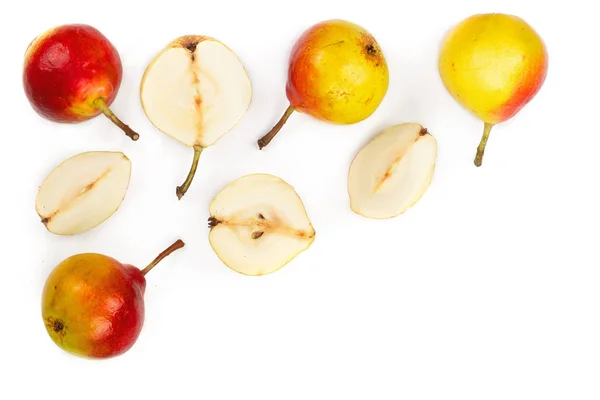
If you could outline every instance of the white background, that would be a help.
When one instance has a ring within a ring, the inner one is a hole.
[[[398,2],[304,0],[296,2],[234,1],[99,1],[50,1],[13,2],[2,13],[1,109],[2,113],[2,249],[0,347],[0,399],[113,399],[324,399],[597,400],[600,396],[599,152],[600,70],[597,39],[600,31],[591,1],[548,2],[517,0],[471,0]],[[253,103],[241,124],[203,154],[195,183],[181,202],[174,192],[188,171],[193,151],[155,130],[146,118],[139,103],[139,83],[147,63],[168,41],[188,33],[213,35],[234,49],[245,64],[253,84]],[[463,18],[479,12],[511,12],[526,19],[545,39],[551,57],[548,78],[540,93],[515,119],[494,128],[481,169],[472,164],[483,126],[446,93],[437,74],[437,52],[444,33]],[[47,275],[60,260],[80,252],[99,252],[142,267],[178,237],[188,244],[148,275],[146,324],[136,345],[124,356],[104,361],[90,361],[67,355],[49,340],[40,316],[40,294]],[[391,73],[389,93],[373,117],[354,126],[331,126],[296,113],[269,147],[260,152],[255,141],[273,126],[287,105],[284,90],[288,53],[301,31],[327,18],[345,18],[368,28],[383,48]],[[120,49],[125,79],[112,109],[142,135],[133,143],[103,116],[73,127],[44,121],[33,112],[22,91],[21,72],[24,50],[34,37],[54,25],[77,22],[96,26]],[[277,273],[259,278],[243,277],[222,265],[207,241],[208,203],[231,180],[252,172],[270,172],[290,182],[302,197],[318,235],[314,245]],[[439,157],[434,181],[422,200],[405,215],[389,221],[371,221],[355,215],[349,209],[346,186],[348,165],[361,146],[386,126],[408,121],[421,122],[439,141]],[[86,150],[122,150],[133,160],[133,176],[125,202],[112,218],[93,231],[73,237],[56,237],[43,228],[33,206],[38,186],[59,161]]]

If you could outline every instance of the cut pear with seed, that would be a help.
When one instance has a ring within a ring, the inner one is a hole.
[[[194,149],[194,155],[189,174],[183,184],[177,187],[176,192],[179,199],[183,197],[192,183],[203,149],[213,145],[239,122],[248,110],[252,97],[252,89],[249,77],[241,61],[232,50],[214,38],[203,36],[187,35],[172,41],[154,57],[145,70],[141,83],[140,93],[142,108],[153,125],[162,132]]]
[[[211,246],[221,261],[231,269],[244,275],[255,276],[270,274],[280,269],[309,247],[315,241],[315,232],[301,199],[293,187],[279,177],[267,174],[252,174],[240,178],[232,182],[219,192],[210,204],[209,239]]]
[[[416,123],[406,123],[389,127],[364,146],[356,155],[349,169],[348,180],[348,190],[351,209],[356,213],[367,218],[378,219],[386,219],[395,217],[405,212],[419,201],[431,184],[435,168],[438,148],[436,139],[421,125]]]
[[[39,188],[36,200],[36,211],[49,232],[60,235],[73,235],[87,231],[98,226],[109,218],[118,210],[124,199],[129,185],[132,167],[129,158],[120,152],[102,151],[94,151],[78,154],[64,161],[51,171]]]

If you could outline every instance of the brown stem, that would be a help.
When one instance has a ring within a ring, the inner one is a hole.
[[[293,105],[289,105],[281,118],[273,128],[264,136],[258,140],[258,145],[260,150],[269,144],[281,129],[291,115],[294,111]]]
[[[204,148],[200,146],[194,146],[194,152],[193,161],[190,170],[186,179],[182,185],[176,188],[176,193],[179,200],[183,197],[191,185],[196,172],[201,154]]]
[[[161,253],[146,267],[141,271],[142,275],[145,275],[157,265],[161,261],[175,251],[185,246],[185,243],[179,239],[169,247]]]
[[[94,106],[98,109],[116,125],[124,131],[126,135],[132,139],[133,141],[137,141],[139,138],[139,134],[137,133],[124,123],[115,115],[113,113],[108,106],[103,98],[99,98],[94,101]]]
[[[477,149],[477,153],[475,158],[474,163],[477,167],[481,167],[484,154],[488,139],[489,139],[490,133],[494,125],[489,123],[485,123],[484,126],[484,130],[482,138],[479,145]]]

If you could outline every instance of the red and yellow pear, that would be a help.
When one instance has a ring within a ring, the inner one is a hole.
[[[372,115],[383,101],[389,87],[389,75],[388,66],[383,52],[375,38],[364,28],[352,22],[335,19],[320,22],[310,27],[299,37],[292,49],[288,64],[288,75],[286,87],[286,94],[289,104],[283,116],[270,132],[258,140],[260,150],[268,145],[278,133],[295,110],[323,121],[338,124],[353,124],[364,120]]]
[[[54,343],[68,353],[85,358],[104,359],[122,355],[134,345],[140,334],[144,323],[145,307],[146,274],[168,255],[184,246],[184,241],[178,240],[159,255],[147,266],[141,270],[134,266],[122,263],[111,257],[102,254],[88,253],[74,255],[66,259],[56,266],[47,279],[43,290],[42,301],[42,316],[47,332]]]
[[[68,24],[49,29],[34,39],[26,50],[23,68],[23,84],[26,96],[34,110],[43,117],[51,121],[62,123],[79,123],[103,114],[122,130],[133,140],[137,140],[139,135],[115,115],[109,107],[114,101],[121,85],[123,73],[120,56],[114,45],[96,28],[83,24]]]
[[[481,166],[488,138],[493,127],[512,118],[536,96],[546,79],[548,68],[548,55],[546,46],[539,34],[524,20],[516,16],[496,13],[473,15],[460,22],[448,32],[441,46],[438,63],[439,71],[443,84],[452,97],[484,123],[484,132],[474,162],[477,167]]]

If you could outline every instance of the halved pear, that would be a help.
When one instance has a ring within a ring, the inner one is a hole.
[[[78,154],[65,160],[52,170],[40,186],[36,199],[36,210],[47,230],[57,235],[73,235],[84,232],[96,227],[113,215],[118,209],[123,201],[129,185],[132,167],[129,158],[121,152],[103,151],[92,151]]]
[[[194,149],[193,162],[189,173],[184,183],[175,190],[179,200],[183,197],[192,183],[198,164],[201,153],[205,148],[215,144],[220,137],[232,129],[242,118],[249,108],[252,97],[252,88],[250,79],[241,61],[231,49],[216,39],[207,36],[187,35],[175,39],[154,57],[147,67],[141,82],[140,93],[142,108],[153,125],[159,130],[186,145]]]
[[[356,155],[349,169],[348,180],[348,190],[351,209],[356,213],[365,217],[375,219],[386,219],[395,217],[405,212],[419,201],[429,187],[432,180],[435,168],[438,148],[436,139],[421,125],[417,123],[405,123],[390,127],[378,135],[364,146]]]
[[[279,177],[267,174],[251,174],[239,178],[228,185],[217,194],[211,203],[209,209],[210,214],[209,223],[210,230],[209,239],[211,246],[221,261],[231,269],[244,275],[257,276],[269,274],[280,269],[309,247],[315,240],[315,232],[301,199],[293,187]]]

